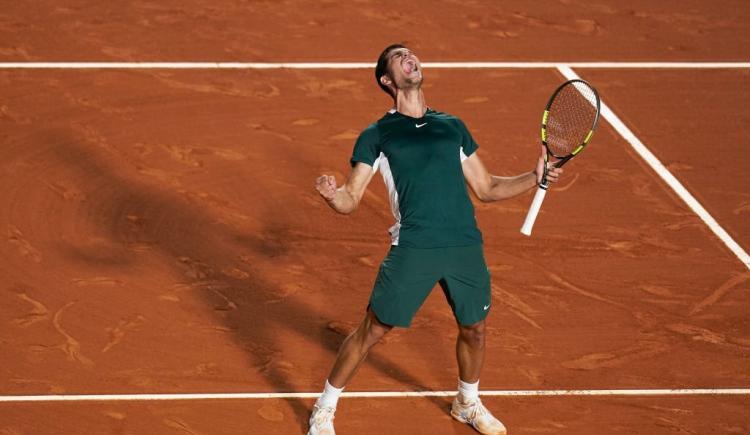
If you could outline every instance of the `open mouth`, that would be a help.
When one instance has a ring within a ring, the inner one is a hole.
[[[407,75],[409,75],[419,70],[419,67],[414,59],[408,59],[404,61],[402,66],[404,71]]]

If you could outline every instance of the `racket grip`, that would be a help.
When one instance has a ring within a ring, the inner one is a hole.
[[[532,202],[523,225],[521,229],[521,233],[527,236],[531,236],[532,229],[538,214],[543,201],[548,190],[540,186],[537,191]]]

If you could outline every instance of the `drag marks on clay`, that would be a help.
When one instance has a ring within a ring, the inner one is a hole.
[[[244,280],[249,278],[252,276],[248,272],[236,267],[227,267],[223,269],[222,268],[221,273],[225,276],[239,280]]]
[[[368,255],[364,255],[366,256],[361,256],[357,257],[358,261],[366,266],[374,268],[378,266],[378,262]]]
[[[257,99],[271,99],[280,96],[281,92],[280,88],[267,81],[255,80],[247,80],[223,79],[212,74],[208,75],[206,78],[195,83],[175,78],[173,73],[167,72],[159,72],[151,75],[174,90],[189,91],[204,94],[215,94],[235,97],[239,97]]]
[[[47,307],[39,301],[32,298],[25,292],[19,289],[21,292],[16,294],[19,299],[31,305],[31,309],[24,315],[11,320],[16,325],[24,328],[39,322],[44,321],[49,318],[49,311]]]
[[[184,164],[191,167],[203,167],[203,161],[198,157],[201,155],[205,155],[209,153],[209,151],[189,146],[171,145],[161,145],[168,152],[169,156],[180,163]]]
[[[520,333],[493,327],[487,327],[488,337],[496,337],[492,342],[492,347],[498,349],[498,353],[493,353],[493,355],[509,353],[531,358],[538,358],[543,356],[544,352],[534,344],[533,340],[527,332]]]
[[[686,228],[698,228],[702,230],[705,226],[700,219],[693,216],[686,215],[684,220],[678,221],[674,223],[664,225],[664,229],[665,228],[671,231],[678,231],[682,230]]]
[[[328,140],[341,141],[349,141],[356,140],[359,136],[360,132],[352,129],[348,129],[329,137]]]
[[[647,294],[647,296],[639,298],[640,301],[653,305],[660,306],[675,306],[675,308],[681,312],[692,303],[691,302],[694,298],[692,295],[684,293],[680,293],[675,288],[657,284],[641,283],[637,288]]]
[[[656,26],[668,26],[676,29],[685,36],[703,38],[707,32],[715,31],[734,26],[731,21],[719,19],[709,19],[703,14],[696,11],[686,11],[682,10],[678,12],[633,11],[632,16],[638,19],[646,21],[650,21]],[[671,47],[676,50],[679,47]]]
[[[235,310],[237,309],[237,303],[232,300],[225,294],[221,291],[211,286],[209,289],[213,295],[217,296],[221,303],[217,304],[213,304],[213,309],[216,311],[223,311],[223,312]]]
[[[21,59],[25,61],[32,61],[36,59],[29,52],[30,47],[26,48],[21,46],[13,46],[11,47],[5,46],[0,48],[0,55],[5,56],[9,58],[16,59]],[[26,24],[16,23],[15,26],[22,26],[26,27]]]
[[[304,75],[302,79],[303,83],[297,87],[302,90],[307,98],[316,99],[326,99],[346,96],[348,100],[366,101],[364,90],[361,82],[354,80],[338,79],[326,80],[320,79],[312,75]]]
[[[202,191],[190,191],[183,189],[178,189],[178,193],[182,194],[188,201],[195,203],[200,206],[211,206],[216,214],[216,220],[231,227],[239,226],[255,220],[243,212],[241,207],[239,207],[233,202],[225,199],[218,195]]]
[[[633,225],[629,227],[616,227],[610,226],[606,227],[606,233],[612,235],[603,240],[598,240],[599,243],[603,243],[608,249],[619,253],[625,256],[633,258],[639,257],[646,254],[651,255],[671,256],[684,255],[685,252],[698,252],[700,248],[695,248],[677,244],[672,242],[667,239],[667,234],[658,231],[654,231],[653,226],[649,224],[643,224],[641,225]],[[592,238],[591,241],[597,241]]]
[[[147,320],[141,315],[137,315],[127,319],[121,319],[116,326],[107,328],[107,332],[109,336],[109,340],[101,351],[103,353],[107,352],[122,341],[128,332],[133,331],[137,331]]]
[[[278,407],[271,403],[266,403],[256,411],[262,418],[268,421],[275,422],[280,422],[284,421],[284,414]]]
[[[475,96],[473,97],[469,97],[462,100],[463,103],[470,104],[478,104],[487,102],[491,99],[485,96]]]
[[[7,236],[7,241],[14,246],[19,255],[33,262],[38,263],[42,261],[42,253],[28,241],[20,230],[16,226],[8,225],[6,234]]]
[[[91,286],[114,286],[121,287],[125,284],[123,281],[113,278],[105,276],[96,276],[98,277],[80,278],[75,278],[71,280],[71,283],[75,285],[80,287]]]
[[[632,362],[641,360],[661,354],[669,350],[671,346],[661,341],[640,341],[635,345],[626,347],[612,351],[606,352],[599,352],[585,355],[572,360],[564,361],[560,364],[565,368],[577,370],[595,370],[603,368],[611,368],[623,366]]]
[[[556,192],[562,192],[566,191],[572,187],[580,177],[580,173],[576,173],[571,177],[566,177],[566,179],[564,183],[555,187],[554,190]]]
[[[750,349],[750,339],[740,338],[731,336],[705,328],[684,323],[675,323],[666,325],[667,330],[692,340],[729,348],[739,351],[746,352]]]
[[[62,97],[74,106],[76,106],[88,109],[92,109],[106,115],[118,115],[127,119],[127,116],[136,112],[136,109],[131,107],[125,107],[113,106],[91,97],[75,95],[67,91],[63,90],[62,93]]]
[[[103,413],[102,414],[109,418],[113,419],[111,420],[121,421],[126,419],[127,415],[127,413],[110,410],[105,410],[101,412]]]
[[[64,342],[54,345],[36,345],[30,346],[30,350],[38,352],[60,351],[66,356],[68,361],[76,362],[86,367],[90,367],[94,365],[93,361],[89,358],[82,354],[80,342],[67,332],[62,325],[62,317],[63,313],[77,302],[69,302],[54,313],[52,323],[56,331],[64,338]]]
[[[594,36],[602,34],[604,30],[597,21],[589,19],[576,19],[571,22],[561,23],[557,23],[539,18],[534,17],[528,14],[520,12],[514,12],[511,17],[522,25],[530,27],[540,28],[547,33],[551,30],[559,32],[583,36]]]
[[[297,282],[287,282],[285,283],[280,283],[278,288],[276,292],[270,297],[265,301],[265,304],[277,304],[282,303],[292,297],[296,295],[300,292],[305,289],[304,285]]]
[[[737,207],[732,210],[732,214],[738,215],[746,213],[750,213],[750,202],[745,202],[743,203],[742,203]]]
[[[82,202],[86,200],[87,196],[84,192],[72,185],[62,180],[58,180],[54,182],[48,182],[47,185],[50,189],[62,198],[62,199],[70,201]]]
[[[539,314],[539,312],[524,302],[516,295],[507,291],[495,284],[492,284],[492,292],[493,298],[503,305],[507,306],[513,314],[533,327],[540,330],[543,329],[537,322],[531,318]]]
[[[191,258],[187,256],[180,256],[178,259],[178,264],[182,269],[185,277],[196,280],[204,280],[215,275],[214,269],[208,264]]]
[[[170,429],[174,429],[183,433],[194,435],[203,435],[203,433],[198,431],[193,428],[186,422],[182,419],[177,417],[167,417],[162,420],[162,423]]]
[[[643,208],[659,214],[671,216],[684,216],[686,209],[675,201],[664,201],[661,194],[654,193],[654,189],[658,188],[654,183],[651,177],[645,173],[637,173],[635,174],[629,174],[626,179],[630,186],[630,190],[638,199],[644,203]]]
[[[593,299],[593,300],[611,305],[630,311],[632,308],[625,305],[605,297],[597,293],[578,286],[564,279],[558,275],[550,272],[545,273],[549,279],[556,284],[587,298]]]
[[[199,283],[176,283],[171,286],[166,293],[163,293],[158,296],[158,299],[167,301],[172,302],[179,302],[182,300],[179,294],[185,291],[190,291],[197,287]]]
[[[137,170],[138,172],[143,175],[151,178],[157,181],[164,186],[175,188],[179,188],[183,186],[179,178],[174,172],[160,169],[142,166],[138,165]]]
[[[300,118],[300,119],[293,120],[292,125],[299,126],[311,126],[316,125],[320,123],[320,120],[316,118]]]
[[[750,272],[746,272],[741,274],[737,274],[731,277],[720,286],[699,302],[693,306],[689,313],[692,316],[715,304],[731,291],[741,284],[743,284],[750,280]],[[750,287],[743,288],[747,291]]]
[[[253,132],[257,132],[262,134],[280,139],[286,142],[292,142],[294,141],[292,137],[288,135],[261,123],[250,122],[245,124],[245,126],[250,128]]]
[[[89,36],[87,39],[89,43],[95,46],[100,47],[99,51],[109,57],[123,61],[135,61],[138,59],[139,55],[138,51],[130,48],[106,46],[106,41],[100,38],[93,37]]]
[[[83,138],[87,142],[109,152],[109,153],[117,155],[117,150],[109,142],[106,136],[103,134],[92,125],[84,124],[73,122],[71,125],[72,130]]]
[[[288,361],[281,358],[282,354],[281,352],[275,352],[274,357],[264,364],[263,364],[256,368],[259,372],[267,376],[276,376],[281,375],[289,377],[289,376],[293,376],[300,367]]]
[[[516,370],[524,376],[533,386],[538,387],[545,383],[545,377],[543,372],[539,370],[535,369],[531,367],[517,367]]]
[[[0,120],[6,119],[17,125],[27,125],[31,124],[31,118],[18,114],[14,113],[7,105],[0,105]]]

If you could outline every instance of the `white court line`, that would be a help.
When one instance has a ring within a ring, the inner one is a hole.
[[[714,233],[739,259],[746,267],[750,270],[750,256],[724,229],[683,185],[671,173],[659,160],[634,134],[602,100],[601,107],[601,114],[612,126],[632,147],[686,204],[693,212],[697,214]],[[557,68],[563,76],[570,80],[580,78],[570,67],[562,66]]]
[[[0,62],[0,69],[283,69],[369,69],[374,67],[375,63],[363,62]],[[451,69],[463,68],[472,69],[502,69],[559,68],[563,67],[576,68],[607,68],[680,69],[741,69],[750,68],[750,62],[427,62],[423,63],[424,68]]]
[[[0,396],[0,403],[39,402],[117,401],[167,401],[190,400],[227,400],[250,399],[308,399],[317,398],[321,393],[218,393],[196,394],[112,394],[90,395],[38,395],[16,396]],[[488,397],[551,396],[679,396],[732,395],[750,395],[750,389],[737,388],[733,389],[631,389],[609,390],[493,390],[481,391],[481,395]],[[451,397],[456,395],[457,391],[420,391],[418,392],[344,392],[341,397],[356,398],[395,398],[418,397]]]

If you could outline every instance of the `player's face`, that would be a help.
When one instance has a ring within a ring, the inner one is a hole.
[[[395,86],[399,89],[411,87],[418,87],[422,82],[422,70],[420,61],[414,53],[407,48],[396,48],[389,53],[388,66],[391,78],[394,82]]]

